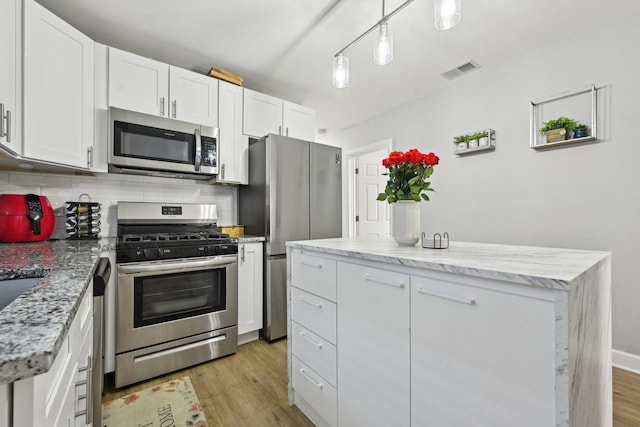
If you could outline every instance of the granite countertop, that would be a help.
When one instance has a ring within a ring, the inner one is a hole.
[[[364,238],[342,238],[287,242],[287,247],[302,249],[372,261],[396,264],[420,268],[501,280],[562,290],[568,290],[572,282],[596,266],[608,260],[611,256],[610,252],[490,244],[460,242],[450,242],[448,249],[432,249],[422,248],[420,242],[414,246],[398,246],[392,238],[368,237]]]
[[[80,241],[63,240],[25,243],[0,243],[0,280],[42,277],[37,284],[0,311],[0,385],[47,372],[50,368],[59,350],[77,311],[80,302],[92,283],[92,276],[101,252],[100,246],[97,240],[86,240]]]
[[[238,242],[241,243],[247,243],[262,242],[266,241],[264,236],[262,236],[242,235],[238,237]]]

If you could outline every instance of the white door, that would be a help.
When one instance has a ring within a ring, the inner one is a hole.
[[[109,52],[109,106],[162,117],[168,117],[168,111],[169,69],[168,65],[154,60],[110,47]]]
[[[389,213],[390,211],[388,202],[381,202],[376,200],[379,193],[383,192],[387,181],[387,177],[381,174],[387,170],[381,165],[382,160],[388,156],[388,149],[384,148],[375,151],[359,155],[355,159],[357,169],[355,191],[356,236],[390,236],[390,232]]]
[[[169,66],[169,77],[170,83],[169,87],[170,107],[170,118],[180,120],[185,122],[201,124],[206,126],[217,127],[218,119],[217,103],[218,99],[218,80],[210,77],[177,67]]]
[[[94,90],[94,44],[92,40],[34,1],[26,1],[25,5],[24,54],[24,157],[43,160],[71,166],[88,168],[88,156],[87,149],[93,144]]]

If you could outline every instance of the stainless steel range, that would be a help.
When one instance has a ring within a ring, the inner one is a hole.
[[[117,289],[115,386],[120,387],[233,353],[237,350],[237,240],[217,231],[217,206],[208,204],[118,202],[117,210],[118,236],[116,245]]]

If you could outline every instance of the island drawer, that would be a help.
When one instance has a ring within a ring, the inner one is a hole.
[[[336,304],[330,301],[313,294],[304,291],[294,287],[291,287],[291,319],[296,322],[334,344],[336,343]]]
[[[291,338],[292,346],[292,353],[304,362],[332,385],[336,387],[337,358],[336,346],[332,344],[318,335],[300,325],[292,321],[292,334]]]
[[[293,355],[292,360],[292,382],[296,397],[296,401],[300,398],[304,399],[313,409],[327,423],[331,426],[337,426],[337,390],[314,371]]]
[[[293,251],[291,262],[291,279],[292,285],[309,292],[327,299],[334,302],[336,301],[336,285],[337,265],[336,261],[332,260],[300,253]]]

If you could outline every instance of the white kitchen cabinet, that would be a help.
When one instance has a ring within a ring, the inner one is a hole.
[[[241,339],[240,335],[253,333],[254,340],[257,336],[257,331],[262,328],[263,316],[263,242],[239,243],[238,252],[238,328],[239,342]],[[244,340],[243,343],[248,341]]]
[[[343,426],[410,426],[410,354],[409,275],[349,263],[339,262],[337,268],[338,338],[338,425]]]
[[[24,136],[23,156],[27,158],[88,169],[90,165],[93,140],[94,100],[94,44],[92,40],[33,0],[24,0],[24,117]]]
[[[219,128],[218,161],[219,172],[215,182],[235,184],[248,184],[248,137],[242,134],[243,94],[242,87],[223,81],[219,81],[218,102],[218,124]]]
[[[411,418],[413,425],[461,427],[473,425],[500,426],[555,426],[555,363],[554,296],[552,290],[529,287],[505,287],[487,280],[477,280],[478,286],[458,284],[452,281],[427,277],[411,276]],[[515,294],[519,289],[524,295]]]
[[[104,173],[108,173],[108,155],[109,119],[108,90],[108,46],[98,43],[94,43],[94,120],[93,161],[91,165],[91,171]]]
[[[338,406],[337,395],[338,378],[337,373],[337,332],[336,278],[337,266],[336,261],[320,257],[309,256],[299,252],[290,253],[290,275],[288,292],[290,296],[290,319],[289,338],[291,353],[290,364],[290,384],[295,391],[293,402],[318,426],[338,426],[337,410]]]
[[[316,137],[315,132],[315,110],[304,106],[292,103],[285,100],[283,102],[283,135],[299,139],[310,141],[315,141]]]
[[[217,113],[218,81],[213,78],[114,48],[109,48],[109,105],[117,108],[214,127],[217,127]]]
[[[244,88],[244,97],[243,132],[247,135],[259,138],[270,133],[311,141],[315,141],[315,114],[314,110],[268,95]]]
[[[67,334],[57,355],[49,371],[43,374],[14,382],[13,406],[14,422],[19,417],[20,425],[27,427],[46,426],[54,427],[83,426],[92,424],[86,420],[85,415],[75,416],[77,412],[83,410],[88,402],[87,397],[82,397],[86,391],[91,389],[90,379],[86,385],[78,382],[84,378],[89,379],[90,358],[92,350],[93,330],[92,305],[93,301],[91,289],[88,289],[85,294]]]
[[[5,0],[2,4],[2,13],[0,13],[0,52],[4,52],[0,64],[0,147],[12,154],[21,154],[22,149],[19,128],[21,88],[21,27],[22,17],[21,0]]]
[[[11,398],[11,394],[9,390],[10,386],[9,384],[0,384],[0,427],[10,427],[10,420]]]

